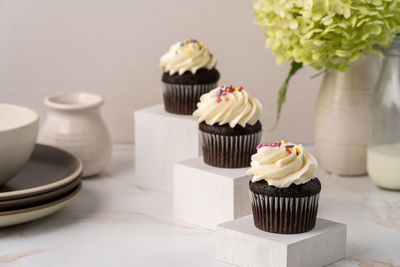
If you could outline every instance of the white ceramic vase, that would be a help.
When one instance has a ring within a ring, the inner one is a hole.
[[[82,161],[83,167],[83,177],[88,177],[98,174],[104,170],[110,159],[112,150],[111,139],[108,130],[100,113],[100,107],[103,103],[103,99],[99,96],[91,93],[75,92],[70,92],[53,95],[45,99],[45,105],[49,108],[49,112],[43,124],[38,137],[38,142],[61,148],[75,155]]]
[[[376,83],[379,72],[380,64],[380,58],[376,55],[368,55],[364,58],[356,62],[345,72],[330,71],[326,73],[322,82],[317,103],[315,126],[316,145],[319,162],[329,172],[346,176],[361,175],[366,173],[366,160],[367,144],[369,121],[369,111],[374,87]]]

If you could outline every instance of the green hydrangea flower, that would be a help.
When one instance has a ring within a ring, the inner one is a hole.
[[[380,53],[380,48],[390,46],[392,41],[396,34],[400,33],[400,0],[254,0],[256,21],[265,31],[266,45],[277,57],[276,62],[280,64],[286,61],[292,61],[297,69],[291,71],[286,82],[286,86],[292,75],[303,65],[309,65],[318,70],[324,69],[344,71],[355,61],[362,57],[367,52]],[[287,90],[283,85],[278,103],[278,120],[281,106],[284,101],[285,94],[281,94]]]

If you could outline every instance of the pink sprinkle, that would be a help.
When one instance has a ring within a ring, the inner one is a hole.
[[[262,146],[277,147],[279,147],[283,144],[280,142],[271,142],[268,144]]]
[[[273,147],[280,147],[281,146],[281,142],[270,142],[268,145],[268,146]]]
[[[263,147],[279,147],[281,146],[281,142],[271,142],[267,144],[259,144],[257,147],[257,149],[259,149]]]
[[[260,144],[257,146],[257,150],[263,147],[269,146],[265,144]]]

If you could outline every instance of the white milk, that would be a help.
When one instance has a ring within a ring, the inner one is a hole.
[[[367,161],[367,165],[368,173],[370,177],[376,185],[389,189],[400,190],[400,143],[395,144],[387,144],[370,147],[368,148]]]

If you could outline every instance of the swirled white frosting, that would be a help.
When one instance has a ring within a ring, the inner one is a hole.
[[[197,105],[197,110],[194,111],[193,116],[197,117],[199,122],[205,122],[210,125],[217,123],[221,125],[228,123],[233,128],[238,124],[244,127],[248,124],[252,126],[258,121],[262,108],[261,103],[255,98],[249,95],[242,87],[220,86],[201,96],[200,101]]]
[[[209,70],[215,67],[217,63],[216,58],[210,53],[208,48],[204,46],[203,42],[192,39],[182,42],[178,42],[170,47],[169,51],[161,57],[160,61],[160,65],[164,72],[169,72],[170,76],[178,72],[181,75],[187,71],[191,71],[194,75],[198,69],[205,68]]]
[[[318,166],[316,159],[310,154],[305,151],[303,146],[282,141],[263,145],[259,145],[257,149],[257,153],[252,156],[251,161],[251,168],[247,171],[247,175],[252,176],[252,182],[263,180],[267,181],[269,185],[275,186],[281,188],[285,188],[293,184],[302,184],[307,182],[315,177],[315,173]]]

